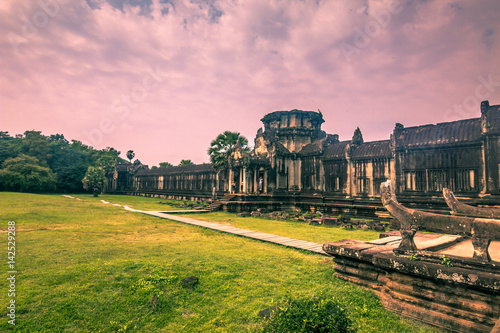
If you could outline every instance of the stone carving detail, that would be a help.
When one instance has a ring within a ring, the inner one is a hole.
[[[449,207],[454,215],[458,215],[476,217],[500,219],[500,208],[492,207],[476,207],[465,204],[458,201],[451,190],[444,188],[443,191],[443,195]]]
[[[415,253],[417,250],[414,240],[414,236],[418,229],[417,218],[413,214],[415,211],[407,209],[399,204],[396,198],[394,190],[391,181],[381,184],[381,198],[384,206],[401,224],[400,232],[402,237],[402,240],[398,248],[393,251],[398,254]]]
[[[415,233],[418,229],[422,229],[432,231],[444,232],[448,234],[459,234],[472,236],[472,242],[474,249],[473,259],[488,262],[492,260],[488,252],[489,246],[492,240],[500,241],[500,220],[477,218],[466,216],[450,216],[430,213],[412,209],[403,206],[397,201],[391,181],[387,181],[381,185],[381,197],[383,205],[390,213],[395,218],[401,223],[401,235],[403,239],[395,252],[400,254],[405,253],[414,253],[417,249],[413,240]]]

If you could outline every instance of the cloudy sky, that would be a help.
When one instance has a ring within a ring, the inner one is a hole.
[[[132,149],[143,163],[154,165],[166,160],[176,165],[181,159],[190,159],[197,163],[208,162],[207,150],[211,140],[224,130],[239,131],[252,143],[264,115],[272,111],[294,109],[321,110],[325,118],[324,131],[339,134],[342,141],[350,139],[356,126],[360,127],[366,141],[388,139],[397,121],[407,126],[444,122],[480,116],[479,101],[488,99],[492,105],[500,103],[500,1],[495,0],[129,0],[9,0],[0,2],[0,130],[15,134],[38,129],[45,135],[58,133],[100,149],[110,146],[123,152]]]

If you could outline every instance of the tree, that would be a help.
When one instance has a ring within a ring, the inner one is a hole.
[[[36,131],[27,131],[24,133],[23,146],[23,150],[25,154],[35,157],[42,163],[46,162],[50,157],[50,151],[49,142],[47,141],[47,137],[41,134],[41,131]]]
[[[95,166],[90,166],[87,170],[85,176],[82,180],[83,185],[86,190],[91,190],[93,193],[93,197],[97,197],[99,192],[104,188],[106,178],[105,177],[105,172],[103,168],[98,166],[94,167]]]
[[[9,132],[0,131],[0,167],[6,159],[18,156],[21,150],[22,146],[22,138],[12,137],[7,133]]]
[[[27,155],[21,154],[17,157],[7,159],[3,164],[3,169],[0,170],[0,188],[7,190],[12,190],[24,192],[33,192],[52,191],[56,189],[57,178],[50,168],[44,166],[37,158]]]
[[[218,135],[211,143],[208,152],[212,164],[216,170],[225,169],[228,165],[229,158],[237,145],[240,145],[245,152],[249,152],[248,144],[248,140],[238,132],[225,131],[224,133]]]
[[[159,163],[159,168],[166,168],[174,166],[171,163],[167,162],[163,162]]]
[[[49,145],[51,150],[50,157],[48,164],[57,177],[57,190],[65,192],[79,192],[83,191],[82,180],[89,166],[88,154],[84,151],[72,148],[68,141],[61,135],[61,137],[51,135],[48,140],[50,143]]]
[[[128,152],[127,150],[126,157],[129,159],[130,163],[135,156],[135,154],[133,150],[129,150]]]
[[[115,164],[115,159],[113,156],[109,155],[101,155],[103,156],[99,157],[95,164],[96,166],[102,168],[104,171],[106,175],[106,173],[110,173],[114,170]]]
[[[50,143],[54,142],[58,142],[62,143],[66,145],[70,145],[69,144],[68,140],[66,140],[63,134],[53,134],[48,137],[47,136],[47,141]]]
[[[190,160],[183,160],[185,159],[181,160],[178,166],[182,166],[193,165],[193,162]]]

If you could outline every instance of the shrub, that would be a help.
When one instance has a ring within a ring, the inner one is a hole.
[[[296,298],[288,296],[272,311],[270,316],[264,320],[262,327],[262,332],[334,332],[341,333],[356,332],[352,327],[352,323],[345,311],[335,300],[330,297],[320,296],[315,296]]]

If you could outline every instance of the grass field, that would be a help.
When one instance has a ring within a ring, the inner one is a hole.
[[[326,226],[320,225],[312,226],[307,223],[303,222],[278,221],[259,217],[239,217],[232,213],[220,212],[213,212],[211,213],[178,215],[210,222],[215,222],[236,227],[258,231],[288,237],[319,243],[332,242],[348,238],[362,240],[371,240],[378,239],[380,233],[372,230],[351,229],[347,229],[335,226]]]
[[[166,205],[158,205],[159,199],[118,196],[103,196],[96,198],[86,195],[75,195],[83,200],[68,199],[58,195],[42,195],[11,193],[0,193],[0,237],[4,251],[3,276],[7,277],[7,221],[16,221],[16,332],[258,332],[260,320],[257,312],[276,304],[285,295],[325,294],[336,299],[346,310],[360,332],[436,332],[436,330],[399,317],[383,309],[373,293],[333,277],[332,261],[323,256],[225,234],[197,227],[126,211],[118,207],[101,204],[100,199],[131,206],[137,209],[166,210]],[[259,227],[284,232],[291,228],[295,237],[319,242],[319,235],[324,234],[328,241],[335,239],[337,233],[346,232],[342,239],[365,232],[355,231],[351,234],[338,228],[327,228],[258,219],[241,221],[231,214],[212,213],[205,215],[212,221],[219,219],[224,223],[243,223],[242,227],[250,229]],[[13,328],[7,321],[8,287],[6,279],[0,280],[0,332]],[[192,290],[182,288],[180,280],[191,275],[199,278],[199,284]],[[152,300],[156,293],[158,302]],[[367,238],[374,238],[367,232]]]

